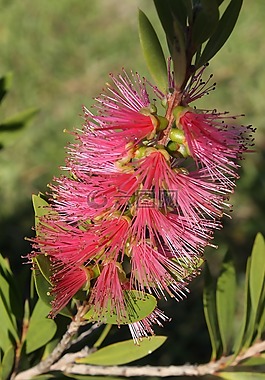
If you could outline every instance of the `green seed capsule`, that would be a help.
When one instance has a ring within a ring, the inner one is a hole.
[[[175,142],[171,141],[169,141],[167,145],[167,150],[170,152],[168,153],[175,152],[178,150],[179,146],[180,145]]]
[[[178,143],[181,144],[184,142],[185,138],[184,132],[181,130],[177,128],[172,128],[170,132],[169,138],[173,141]]]
[[[167,128],[168,124],[168,120],[165,117],[157,115],[156,118],[157,118],[159,123],[158,124],[157,131],[162,131]]]

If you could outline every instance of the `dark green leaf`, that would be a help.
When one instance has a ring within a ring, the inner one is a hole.
[[[12,132],[22,128],[23,127],[30,121],[31,121],[34,116],[39,112],[39,110],[35,108],[31,108],[7,119],[0,123],[0,132]]]
[[[20,313],[19,307],[21,299],[20,298],[20,294],[15,291],[14,279],[7,260],[5,260],[0,254],[0,316],[1,314],[0,333],[1,338],[0,341],[0,347],[5,351],[10,345],[14,340],[18,341],[17,323],[16,318],[16,312],[19,317]]]
[[[243,309],[243,313],[241,317],[241,323],[240,328],[236,335],[236,338],[233,349],[234,354],[235,358],[241,350],[243,346],[243,340],[250,312],[249,301],[249,296],[248,292],[249,286],[249,277],[251,261],[251,260],[250,256],[247,262],[247,264],[245,278],[244,292]]]
[[[211,59],[212,59],[215,54],[220,50],[227,40],[231,34],[237,21],[240,11],[242,6],[243,0],[231,0],[229,4],[224,13],[220,19],[215,31],[207,43],[203,51],[200,59],[198,63],[197,68],[201,67],[203,65]]]
[[[216,360],[220,346],[220,342],[221,343],[216,311],[216,288],[212,277],[207,264],[205,266],[205,282],[203,296],[203,302],[205,319],[207,324],[208,329],[212,347],[212,355],[211,360]]]
[[[223,350],[223,354],[228,354],[230,349],[230,345],[233,332],[233,325],[235,310],[235,303],[236,281],[236,277],[235,270],[232,259],[228,253],[227,253],[222,264],[221,272],[217,280],[216,301],[217,315],[221,338]]]
[[[141,342],[139,346],[134,344],[133,340],[129,340],[113,344],[103,348],[85,358],[75,360],[79,363],[83,363],[97,365],[120,365],[128,363],[142,358],[150,354],[162,345],[166,341],[167,337],[163,336],[155,336],[150,338],[144,338]]]
[[[126,311],[127,315],[118,321],[118,316],[115,310],[111,310],[111,306],[104,314],[104,323],[109,324],[130,324],[141,320],[151,314],[157,305],[157,301],[152,295],[145,293],[145,294],[135,291],[125,291],[124,295],[127,307]],[[85,314],[84,318],[93,321],[98,321],[98,314],[92,306],[88,313]]]
[[[9,347],[6,351],[5,351],[1,365],[2,367],[1,369],[2,373],[1,380],[5,380],[9,379],[14,363],[15,354],[15,350],[13,346],[14,345],[10,346]]]
[[[186,74],[186,49],[185,32],[186,28],[184,24],[186,25],[187,11],[183,5],[182,1],[178,2],[178,3],[172,0],[160,1],[162,0],[154,0],[157,12],[166,35],[167,40],[169,49],[173,62],[174,67],[174,71],[175,87],[181,88],[185,78]],[[181,14],[177,15],[180,6]]]
[[[26,353],[28,354],[34,351],[43,346],[51,340],[56,332],[57,327],[55,322],[52,319],[46,318],[50,311],[50,307],[45,304],[41,299],[39,299],[34,309],[31,317],[29,322],[29,326],[26,337]]]
[[[139,31],[140,41],[144,56],[149,70],[151,75],[162,92],[166,92],[168,86],[167,69],[165,59],[162,48],[156,33],[152,25],[146,15],[139,9]]]
[[[265,273],[265,264],[264,260],[265,252],[265,246],[263,236],[259,233],[256,238],[254,243],[252,252],[250,260],[249,285],[250,305],[249,318],[245,335],[243,347],[247,349],[256,338],[257,324],[257,319],[261,317],[262,315],[259,310],[261,305],[260,304],[260,298],[263,297],[263,292]],[[260,325],[258,329],[262,328]]]
[[[0,78],[0,103],[1,103],[3,99],[10,89],[12,84],[12,75],[13,74],[9,73],[4,76]]]
[[[219,14],[218,5],[216,0],[201,0],[197,1],[193,11],[193,22],[191,26],[192,34],[192,44],[195,53],[197,48],[211,36],[214,32],[217,26],[219,19]]]

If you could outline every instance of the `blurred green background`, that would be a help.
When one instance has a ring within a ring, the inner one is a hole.
[[[23,237],[32,235],[33,213],[31,202],[31,193],[46,192],[46,185],[59,171],[58,167],[64,163],[64,147],[71,137],[62,131],[82,126],[81,105],[90,106],[107,81],[109,72],[118,73],[122,67],[139,71],[143,76],[148,76],[138,40],[137,23],[137,6],[145,11],[157,27],[160,36],[162,35],[151,0],[99,0],[95,1],[73,0],[50,1],[46,0],[0,0],[0,76],[13,71],[13,87],[0,110],[1,120],[27,108],[36,106],[41,110],[31,124],[19,134],[11,136],[7,145],[0,153],[0,233],[0,250],[19,270],[23,261],[20,257],[30,252],[30,247]],[[224,220],[224,229],[216,235],[216,241],[220,248],[218,252],[208,251],[208,256],[220,257],[227,247],[232,251],[239,269],[243,269],[257,230],[264,233],[265,201],[264,197],[265,181],[265,129],[264,124],[265,62],[265,0],[245,0],[239,20],[230,40],[212,61],[208,73],[214,73],[214,80],[218,82],[217,90],[197,104],[208,109],[215,108],[235,114],[246,113],[243,124],[252,124],[257,127],[255,152],[248,154],[242,165],[240,180],[232,200],[234,205],[233,220]],[[163,332],[172,336],[167,353],[165,348],[157,354],[156,363],[165,364],[209,360],[209,343],[202,315],[201,296],[202,279],[198,278],[191,286],[193,291],[187,301],[167,307],[167,312],[173,319]]]

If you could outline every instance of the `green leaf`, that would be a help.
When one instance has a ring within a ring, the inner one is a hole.
[[[15,351],[13,345],[12,345],[5,351],[1,365],[2,366],[1,369],[2,373],[1,374],[1,380],[5,380],[9,379],[10,374],[11,374],[14,363],[15,355]]]
[[[249,304],[248,290],[249,286],[249,277],[250,269],[251,259],[249,256],[247,263],[245,278],[244,292],[243,309],[243,313],[241,317],[242,318],[240,328],[237,334],[236,335],[236,339],[233,347],[234,357],[236,357],[241,350],[243,345],[243,340],[246,327],[249,315],[249,309],[250,311]]]
[[[220,373],[215,373],[215,376],[218,376],[226,380],[263,380],[265,379],[265,375],[264,373],[248,372],[218,372]]]
[[[192,37],[192,45],[195,52],[200,45],[204,42],[212,35],[216,28],[219,20],[219,14],[218,5],[216,0],[201,0],[196,2],[193,12],[193,24],[191,25]]]
[[[185,79],[186,73],[186,44],[185,37],[187,12],[187,9],[181,0],[179,3],[172,0],[167,0],[163,1],[159,0],[153,0],[159,17],[162,25],[165,32],[171,57],[173,62],[174,68],[174,78],[176,87],[181,88]]]
[[[50,281],[43,276],[42,273],[38,273],[35,269],[33,272],[33,276],[36,289],[38,295],[45,305],[49,306],[49,309],[51,309],[51,303],[53,299],[53,297],[50,292],[51,292],[52,285],[51,285]],[[64,307],[59,313],[59,314],[72,318],[72,315],[70,311],[67,307]]]
[[[109,345],[86,357],[85,358],[77,359],[76,362],[81,363],[97,365],[120,365],[128,363],[142,358],[150,354],[164,343],[167,337],[163,336],[155,336],[150,338],[144,338],[141,342],[139,346],[134,344],[133,340],[129,340]]]
[[[219,21],[215,31],[210,38],[205,47],[200,58],[198,63],[197,68],[201,67],[203,65],[215,56],[215,55],[222,47],[228,39],[232,32],[236,23],[242,6],[243,0],[231,0],[225,11]]]
[[[125,300],[127,307],[126,311],[127,315],[120,320],[115,310],[111,310],[110,303],[109,304],[109,308],[104,314],[104,318],[103,322],[107,324],[130,324],[141,320],[150,315],[157,306],[157,302],[155,297],[147,293],[143,294],[140,292],[134,290],[132,291],[125,291],[124,294]],[[91,309],[83,317],[91,321],[98,321],[98,314],[92,306]]]
[[[152,25],[146,15],[139,9],[139,33],[140,41],[144,56],[149,70],[151,75],[155,81],[161,91],[165,93],[167,89],[168,85],[167,68],[162,48],[156,33]]]
[[[265,246],[263,236],[259,233],[257,235],[254,243],[250,260],[249,285],[250,305],[249,318],[245,335],[243,347],[248,348],[256,337],[257,326],[258,318],[262,318],[262,314],[258,315],[258,311],[260,308],[260,300],[262,296],[264,283],[265,271],[264,258],[265,250]]]
[[[248,358],[245,360],[240,362],[240,366],[264,366],[265,364],[265,354],[261,355],[257,357],[252,357]]]
[[[250,295],[251,300],[252,312],[256,315],[261,296],[264,285],[265,277],[265,246],[264,239],[261,233],[258,233],[254,242],[251,257],[250,277],[249,281]]]
[[[32,200],[35,216],[35,227],[39,222],[39,218],[45,215],[49,212],[49,208],[48,210],[49,204],[41,197],[41,193],[40,193],[37,195],[33,194],[32,196]]]
[[[57,327],[55,322],[51,319],[48,319],[47,316],[50,311],[50,307],[45,304],[41,299],[39,299],[34,309],[31,317],[29,322],[29,326],[26,337],[26,353],[28,354],[34,351],[43,346],[51,340],[56,332]]]
[[[11,132],[16,131],[27,125],[28,122],[32,120],[32,118],[40,111],[36,108],[31,108],[29,109],[21,112],[7,119],[0,123],[0,132]]]
[[[223,354],[228,354],[230,349],[230,345],[232,337],[233,331],[233,326],[235,310],[236,277],[235,270],[231,256],[227,253],[222,264],[221,271],[217,281],[216,300],[217,315],[221,338],[223,350]]]
[[[12,343],[19,340],[18,336],[17,327],[16,314],[18,318],[21,315],[20,304],[21,299],[20,294],[16,291],[15,282],[7,260],[5,260],[0,254],[0,313],[1,317],[0,330],[0,334],[1,338],[0,343],[0,347],[5,351],[10,345]]]
[[[212,347],[212,353],[211,360],[215,360],[217,358],[221,343],[216,311],[216,288],[207,264],[206,262],[205,269],[205,282],[203,294],[203,299],[204,313],[207,326],[209,334]]]
[[[12,84],[12,73],[9,73],[4,76],[0,78],[0,103],[1,103],[3,99],[10,89]]]

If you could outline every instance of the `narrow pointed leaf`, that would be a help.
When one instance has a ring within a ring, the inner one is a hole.
[[[263,297],[263,292],[265,273],[265,257],[265,246],[263,236],[259,233],[257,235],[254,243],[250,261],[249,283],[250,305],[249,318],[247,328],[245,335],[243,347],[247,349],[256,338],[258,318],[260,318],[260,311],[258,314],[260,303],[260,298]]]
[[[250,278],[249,282],[250,294],[252,308],[252,312],[256,314],[258,307],[263,287],[264,287],[265,275],[265,246],[264,239],[261,233],[258,233],[255,240],[252,251],[251,258]]]
[[[192,39],[193,47],[196,53],[197,48],[211,36],[214,32],[217,26],[219,19],[219,14],[218,5],[216,0],[200,0],[197,5],[194,9],[193,24],[191,25],[192,35]]]
[[[50,311],[50,307],[45,304],[41,299],[39,299],[34,309],[31,317],[29,323],[29,327],[27,332],[26,341],[26,353],[28,354],[34,351],[43,346],[51,340],[56,332],[57,329],[56,324],[52,319],[46,318]]]
[[[4,76],[0,78],[0,104],[10,89],[12,84],[12,73],[9,73]]]
[[[236,339],[233,347],[234,357],[236,357],[242,349],[243,345],[244,334],[246,329],[248,319],[249,319],[250,310],[249,303],[249,296],[248,292],[249,286],[249,274],[250,270],[251,258],[249,257],[247,264],[245,277],[244,292],[243,309],[243,313],[241,317],[241,321],[240,328],[236,335]]]
[[[242,6],[243,0],[231,0],[225,11],[219,21],[215,31],[207,43],[203,51],[197,66],[197,69],[203,65],[215,56],[215,55],[222,47],[228,39],[232,32],[236,23]]]
[[[240,362],[240,366],[264,366],[265,364],[265,354],[260,354],[260,356],[256,357],[252,357],[248,358],[245,360]]]
[[[248,372],[218,372],[220,373],[215,373],[215,376],[218,376],[226,380],[265,380],[265,375],[264,373]]]
[[[7,119],[0,123],[0,132],[11,132],[16,131],[27,125],[28,122],[32,120],[32,118],[40,111],[36,108],[31,108]]]
[[[1,368],[2,372],[1,380],[8,380],[12,370],[14,363],[15,355],[15,351],[13,345],[12,345],[5,351],[1,365],[3,367]]]
[[[162,25],[165,32],[171,57],[173,62],[174,70],[174,78],[176,87],[181,88],[185,78],[186,74],[186,45],[185,36],[186,26],[187,10],[185,6],[182,1],[176,2],[173,0],[168,0],[164,1],[158,0],[153,0],[159,17]]]
[[[162,345],[166,341],[167,337],[163,336],[156,336],[149,338],[144,338],[141,342],[139,346],[134,344],[133,340],[129,340],[113,344],[105,347],[92,354],[85,358],[77,359],[76,362],[97,365],[120,365],[128,363],[142,358],[150,354]]]
[[[235,310],[235,300],[236,282],[236,278],[235,269],[231,258],[228,252],[225,257],[222,265],[221,272],[217,281],[216,298],[216,304],[218,321],[220,332],[223,349],[223,354],[228,354],[230,349],[230,345],[233,332],[233,325]]]
[[[220,346],[221,340],[220,342],[220,337],[218,324],[216,310],[216,290],[214,282],[212,278],[207,264],[205,266],[205,282],[203,296],[203,301],[204,313],[207,326],[211,342],[212,348],[212,354],[211,359],[216,360]]]
[[[157,306],[157,302],[154,296],[146,293],[144,295],[136,291],[125,291],[124,294],[127,306],[126,314],[123,318],[118,320],[118,316],[115,310],[111,310],[111,306],[105,313],[103,322],[107,324],[130,324],[141,320],[150,315]],[[84,316],[84,318],[91,321],[98,321],[98,315],[93,306]]]
[[[162,48],[156,33],[152,25],[146,15],[139,9],[139,33],[140,41],[144,56],[149,70],[151,75],[162,92],[166,92],[168,86],[167,69],[166,63]]]

